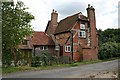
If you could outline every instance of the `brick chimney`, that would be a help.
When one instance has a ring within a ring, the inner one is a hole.
[[[58,14],[56,10],[55,12],[54,8],[51,14],[51,23],[54,27],[55,25],[55,29],[57,25]]]
[[[95,14],[95,10],[92,5],[91,7],[90,4],[88,4],[87,13],[89,20],[90,32],[91,46],[94,50],[95,49],[96,52],[94,53],[98,53],[98,38],[97,34],[96,23]]]
[[[53,35],[57,27],[58,23],[57,24],[58,14],[56,10],[55,12],[54,8],[51,14],[51,20],[49,21],[48,22],[45,32],[49,35]]]

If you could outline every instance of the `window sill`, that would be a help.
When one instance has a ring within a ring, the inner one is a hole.
[[[72,51],[65,51],[66,53],[70,53]]]

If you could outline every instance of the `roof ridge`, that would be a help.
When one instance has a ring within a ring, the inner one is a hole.
[[[80,12],[77,13],[72,15],[70,15],[59,21],[60,22],[66,19],[74,16],[79,14]]]

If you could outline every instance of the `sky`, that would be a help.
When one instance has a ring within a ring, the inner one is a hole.
[[[96,25],[97,29],[101,29],[104,30],[108,28],[118,28],[118,4],[119,0],[20,0],[23,1],[27,8],[28,7],[29,7],[28,11],[33,15],[36,17],[34,18],[36,19],[32,20],[31,24],[34,30],[37,31],[45,31],[48,21],[49,20],[51,19],[51,13],[54,8],[57,11],[58,15],[58,22],[63,19],[67,17],[68,16],[73,15],[79,12],[82,12],[83,15],[87,16],[87,13],[86,8],[88,7],[88,3],[89,4],[95,8],[96,21]],[[18,0],[14,0],[16,1]]]

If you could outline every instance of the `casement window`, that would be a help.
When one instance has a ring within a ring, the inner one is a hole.
[[[40,50],[40,47],[36,47],[35,50]]]
[[[48,46],[40,46],[40,50],[48,50]]]
[[[85,24],[80,24],[80,29],[85,29]]]
[[[71,46],[70,45],[66,45],[65,48],[65,52],[71,52]]]
[[[44,47],[43,50],[48,50],[48,46],[42,46]]]
[[[79,37],[86,38],[86,31],[80,31],[79,33]]]

